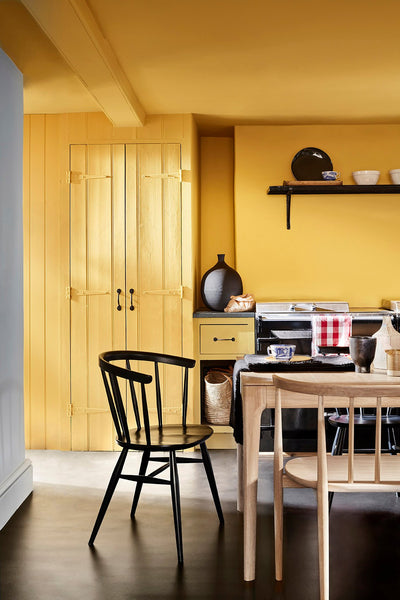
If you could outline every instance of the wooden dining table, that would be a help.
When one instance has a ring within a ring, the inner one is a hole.
[[[243,511],[244,533],[244,581],[251,581],[255,579],[256,556],[257,493],[261,413],[267,408],[275,408],[275,390],[272,379],[274,373],[268,372],[240,372],[243,422],[243,445],[238,444],[238,510]],[[322,372],[315,373],[309,372],[299,374],[300,377],[308,376],[316,380],[325,381],[340,382],[349,385],[358,383],[367,386],[371,383],[386,385],[399,385],[400,378],[387,376],[386,373]],[[282,395],[282,408],[316,408],[318,400],[316,396],[289,393],[284,391]],[[332,407],[341,407],[341,398],[332,398]],[[366,399],[364,406],[368,406],[370,399]]]

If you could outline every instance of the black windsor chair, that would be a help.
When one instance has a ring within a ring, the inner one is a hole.
[[[179,483],[177,463],[203,462],[221,526],[224,520],[210,458],[205,441],[214,433],[211,427],[204,425],[186,425],[188,396],[188,371],[195,366],[195,360],[176,356],[146,352],[122,350],[102,353],[99,357],[99,363],[113,420],[117,434],[116,441],[122,449],[106,490],[88,545],[92,547],[119,479],[124,479],[136,482],[130,517],[134,518],[143,484],[147,483],[166,485],[170,485],[174,520],[178,562],[183,564],[183,551]],[[162,399],[159,370],[159,363],[181,367],[183,371],[182,416],[181,424],[163,425]],[[146,390],[153,379],[151,375],[134,371],[131,367],[131,361],[147,361],[153,363],[154,370],[157,425],[150,425],[149,411]],[[123,474],[122,470],[129,450],[135,450],[143,452],[138,475]],[[129,428],[127,414],[122,397],[121,390],[129,389],[136,426],[133,430]],[[201,458],[175,456],[176,452],[195,447],[200,446]],[[147,468],[150,460],[165,463],[151,473],[147,474]],[[156,477],[169,467],[170,471],[170,479]],[[168,456],[150,456],[154,453],[168,453]],[[126,368],[112,363],[122,360]]]

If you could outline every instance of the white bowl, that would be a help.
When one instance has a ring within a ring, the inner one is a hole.
[[[376,184],[378,180],[380,175],[380,171],[374,170],[361,170],[359,171],[354,171],[352,174],[356,184],[361,185],[372,185]]]
[[[390,176],[393,184],[398,185],[400,184],[400,169],[394,169],[389,171]]]

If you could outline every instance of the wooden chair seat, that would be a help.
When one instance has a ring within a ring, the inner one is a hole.
[[[171,449],[180,450],[191,448],[207,440],[213,433],[213,429],[206,425],[188,425],[184,427],[178,424],[171,425],[163,425],[162,429],[157,426],[150,426],[151,445],[148,442],[146,432],[143,428],[139,430],[133,429],[129,429],[130,437],[130,443],[124,438],[115,440],[122,447],[127,447],[133,450],[141,450],[145,447],[152,451],[167,451]]]
[[[374,482],[375,472],[375,455],[354,455],[354,478],[357,482],[357,491],[362,491],[362,485],[366,491],[377,491],[377,485],[384,491],[395,491],[399,489],[400,471],[400,455],[381,455],[380,485]],[[318,473],[317,456],[311,456],[292,459],[285,464],[285,474],[301,486],[317,489]],[[348,479],[348,456],[335,456],[327,455],[327,462],[328,491],[354,492],[355,482],[347,485]],[[389,483],[395,481],[396,485]]]

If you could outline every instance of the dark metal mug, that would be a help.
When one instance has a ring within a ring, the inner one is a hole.
[[[377,339],[370,336],[351,336],[349,339],[350,355],[355,365],[355,371],[361,373],[369,373],[371,364],[373,361],[375,355]]]

